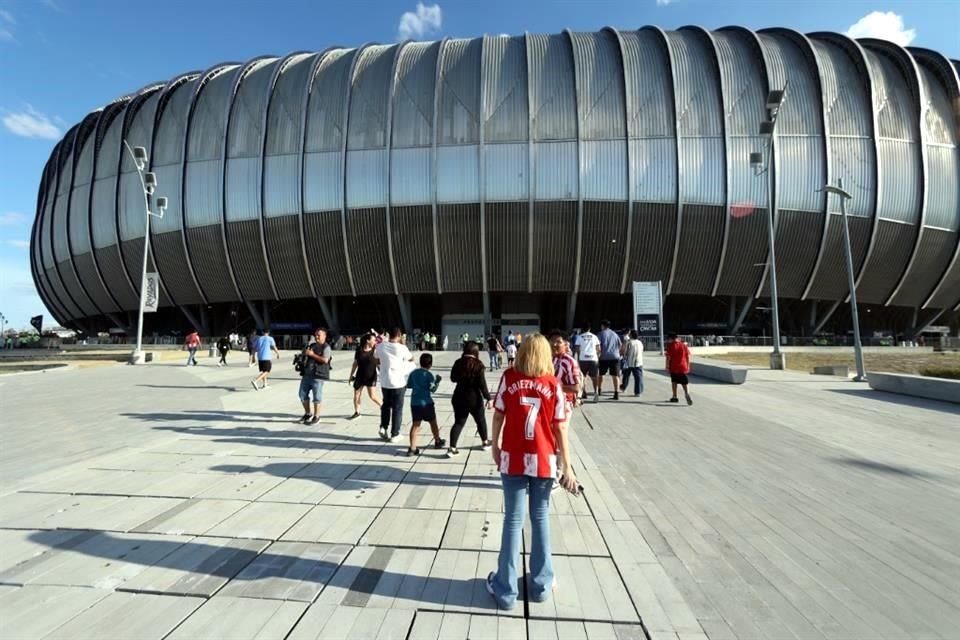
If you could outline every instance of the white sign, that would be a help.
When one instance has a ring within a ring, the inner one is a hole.
[[[159,301],[159,278],[158,273],[154,272],[146,272],[145,289],[144,312],[157,312]]]
[[[645,342],[654,339],[658,339],[661,354],[664,346],[663,331],[662,304],[662,290],[660,280],[651,282],[633,282],[632,286],[633,294],[634,327]]]

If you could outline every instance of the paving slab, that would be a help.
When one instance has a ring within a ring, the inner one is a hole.
[[[527,640],[527,623],[522,618],[500,617],[449,612],[418,611],[410,632],[409,640]]]
[[[77,587],[42,585],[6,588],[0,592],[0,627],[5,638],[12,640],[42,638],[87,609],[113,593],[110,589],[96,589]]]
[[[230,582],[219,594],[232,596],[312,602],[338,569],[350,550],[350,546],[318,543],[288,542],[274,542]]]
[[[399,486],[399,481],[383,481],[354,479],[350,478],[337,483],[329,494],[322,500],[322,504],[349,506],[372,507],[381,507],[385,506]]]
[[[553,556],[553,563],[556,585],[549,599],[544,603],[529,602],[530,617],[540,618],[624,622],[639,622],[639,618],[613,561],[609,558],[574,556]]]
[[[288,633],[298,621],[308,605],[304,602],[243,598],[218,595],[208,600],[182,623],[166,640],[273,640],[286,638]]]
[[[620,624],[596,622],[587,622],[564,620],[546,620],[532,619],[528,621],[529,637],[539,640],[648,640],[641,624]]]
[[[416,609],[425,605],[424,593],[436,552],[428,550],[386,547],[359,546],[354,548],[318,599],[317,604],[377,608]]]
[[[313,604],[308,610],[286,640],[340,640],[346,638],[352,638],[368,640],[405,640],[416,612],[409,609],[362,608],[343,606]]]
[[[206,532],[208,535],[215,536],[277,540],[294,525],[312,508],[308,505],[266,502],[252,502],[237,511]]]
[[[122,637],[140,640],[160,640],[206,601],[202,598],[116,592],[103,598],[47,635],[42,640],[76,640],[80,638],[116,638],[118,630],[122,630]]]
[[[3,551],[0,555],[0,580],[5,571],[32,558],[48,552],[52,546],[58,546],[77,536],[77,532],[69,530],[44,532],[44,540],[38,540],[34,536],[38,531],[21,529],[11,530],[0,529],[0,547]]]
[[[251,503],[240,500],[191,499],[184,500],[165,511],[135,527],[132,532],[138,533],[147,532],[171,534],[182,534],[203,535]]]
[[[265,502],[272,502],[295,503],[314,505],[318,504],[334,490],[330,483],[318,482],[316,478],[309,478],[293,477],[283,481],[259,497],[256,501]]]
[[[261,473],[254,470],[235,474],[227,475],[196,496],[205,499],[238,500],[256,500],[281,483],[287,476],[278,476],[268,473]],[[229,462],[222,465],[211,468],[215,470],[222,470],[225,466],[227,470],[233,470],[233,466]]]
[[[364,544],[402,547],[439,548],[449,515],[449,511],[443,510],[405,509],[385,508],[377,516],[364,537]]]
[[[317,505],[281,536],[281,540],[349,544],[359,544],[364,534],[381,511],[376,508],[352,507],[336,505]]]
[[[452,511],[440,548],[456,550],[499,551],[502,534],[503,517],[502,513],[497,513],[473,511]]]
[[[591,515],[579,515],[550,513],[549,520],[551,551],[555,555],[598,556],[610,556],[596,520]],[[531,541],[531,524],[527,517],[524,527],[524,539],[526,548],[530,549]],[[554,494],[560,493],[558,489]]]

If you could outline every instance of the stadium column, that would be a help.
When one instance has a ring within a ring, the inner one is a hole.
[[[485,201],[486,186],[484,141],[486,113],[487,113],[486,96],[486,84],[483,80],[485,59],[484,53],[489,37],[485,34],[481,39],[479,100],[480,108],[478,117],[478,185],[481,253],[480,251],[481,269],[482,303],[484,330],[485,336],[493,333],[488,283],[486,214]]]
[[[329,297],[319,296],[316,298],[320,307],[329,331],[335,334],[339,334],[339,320],[337,315],[336,298],[332,296]]]
[[[534,225],[535,174],[536,166],[534,159],[534,150],[533,85],[530,60],[530,33],[524,31],[524,46],[527,82],[528,148],[528,205],[527,236],[528,240],[527,255],[528,260],[527,269],[527,292],[532,294],[533,288]]]
[[[392,188],[393,140],[393,108],[397,83],[398,67],[403,49],[408,45],[410,41],[406,41],[395,46],[390,76],[390,83],[386,108],[386,131],[385,135],[387,176],[387,194],[385,206],[385,219],[389,268],[393,291],[397,298],[403,327],[406,332],[412,332],[412,327],[410,323],[409,296],[402,295],[399,289],[396,270],[391,214],[392,196]],[[406,248],[400,247],[401,252]]]
[[[436,62],[433,103],[433,123],[431,135],[431,203],[432,225],[432,238],[433,239],[437,294],[443,294],[443,283],[441,271],[441,265],[439,237],[438,202],[438,149],[440,110],[441,73],[443,66],[444,53],[449,39],[443,38],[440,43]]]
[[[584,147],[582,137],[581,94],[580,83],[576,69],[577,63],[577,57],[574,50],[573,35],[569,29],[565,29],[564,33],[567,37],[567,42],[570,48],[570,58],[574,67],[570,72],[573,78],[574,100],[574,108],[577,151],[577,216],[575,262],[573,284],[568,303],[568,323],[572,323],[579,291],[583,246],[583,195]]]

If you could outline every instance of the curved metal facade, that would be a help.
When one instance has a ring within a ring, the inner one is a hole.
[[[960,86],[956,63],[935,52],[827,33],[687,27],[669,33],[649,26],[639,30],[458,39],[306,52],[221,65],[146,87],[90,114],[57,144],[42,175],[31,243],[32,270],[40,295],[61,323],[137,308],[143,241],[151,243],[151,266],[162,275],[161,306],[338,296],[460,292],[625,292],[631,280],[662,279],[668,295],[766,295],[766,214],[774,208],[781,297],[833,301],[847,296],[838,203],[817,190],[841,177],[854,198],[848,205],[858,293],[863,303],[951,309],[960,302]],[[123,142],[146,147],[169,208],[144,239],[142,195]],[[766,175],[754,176],[747,155],[766,148],[758,133],[767,90],[789,85],[772,146],[773,202],[767,202]]]

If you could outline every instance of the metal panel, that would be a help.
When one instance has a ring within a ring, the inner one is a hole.
[[[530,106],[532,118],[532,140],[537,142],[551,140],[575,140],[577,135],[577,118],[572,51],[566,35],[529,35],[528,39]]]
[[[298,54],[290,57],[284,65],[271,94],[267,115],[265,135],[263,201],[263,215],[266,219],[283,216],[299,216],[301,209],[301,161],[305,134],[304,127],[307,99],[310,87],[311,75],[322,54]]]
[[[391,223],[392,239],[395,250],[396,269],[398,289],[402,293],[434,293],[436,289],[434,266],[435,260],[431,238],[432,232],[432,213],[429,205],[409,206],[398,206],[394,203],[391,208]]]
[[[411,206],[429,204],[434,196],[431,147],[434,118],[434,100],[437,58],[439,51],[439,43],[414,43],[404,47],[399,56],[393,100],[391,137],[392,147],[390,161],[390,186],[389,191],[392,205]],[[397,234],[393,233],[394,246],[403,246],[396,244]],[[419,213],[413,217],[419,221]]]
[[[484,196],[487,201],[526,201],[528,197],[528,153],[527,144],[484,144]]]
[[[528,284],[527,270],[529,237],[527,232],[529,207],[525,197],[518,201],[514,199],[502,202],[488,200],[485,204],[486,223],[488,239],[486,247],[488,271],[488,285],[490,291],[525,291]],[[492,145],[496,147],[504,145]]]
[[[755,265],[765,261],[767,240],[766,235],[767,198],[766,175],[756,176],[749,162],[749,153],[766,149],[765,141],[758,133],[758,123],[766,118],[765,104],[767,81],[763,56],[754,35],[741,28],[729,28],[714,33],[713,38],[717,51],[724,104],[727,169],[727,203],[725,215],[724,240],[720,264],[714,284],[713,295],[752,295],[756,290],[763,271]]]
[[[430,202],[433,196],[432,177],[432,154],[429,148],[420,148],[392,149],[391,154],[390,185],[389,193],[392,205],[403,206],[412,206],[425,204]]]
[[[187,124],[183,176],[183,207],[187,245],[194,271],[207,302],[224,302],[236,300],[241,297],[227,254],[224,224],[223,195],[225,139],[231,101],[238,78],[245,67],[230,64],[216,67],[203,75],[197,85]],[[213,241],[219,236],[220,242]]]
[[[673,64],[673,76],[676,82],[677,131],[679,152],[680,200],[683,204],[678,216],[678,237],[674,267],[667,288],[668,293],[697,293],[712,289],[722,249],[726,184],[722,118],[723,112],[716,55],[711,43],[701,32],[690,30],[667,33]]]
[[[534,204],[533,257],[533,288],[537,291],[569,292],[574,290],[576,273],[573,257],[576,253],[577,202],[567,201],[538,201]]]
[[[247,64],[237,77],[227,106],[228,116],[226,130],[223,192],[224,196],[224,225],[227,251],[226,256],[227,268],[233,271],[240,294],[246,300],[278,299],[268,259],[261,212],[264,138],[269,97],[282,61],[272,58],[265,58]],[[298,241],[299,234],[287,241]]]
[[[891,299],[891,304],[898,306],[918,307],[924,303],[932,284],[945,270],[950,263],[956,244],[956,233],[936,228],[926,228],[916,251],[912,267],[905,275]]]
[[[151,168],[156,173],[158,184],[176,184],[180,188],[168,195],[168,207],[163,218],[151,221],[151,244],[154,250],[154,257],[168,292],[175,303],[181,305],[206,303],[187,252],[184,232],[183,187],[183,164],[187,122],[191,105],[200,77],[191,75],[184,77],[180,83],[172,82],[165,90],[158,105],[151,158]]]
[[[485,42],[483,54],[484,58],[481,73],[484,98],[483,114],[484,144],[507,142],[526,143],[529,137],[529,118],[525,44],[523,37],[509,37],[502,36],[488,38]],[[487,173],[488,185],[491,178]]]
[[[920,135],[919,90],[915,73],[905,65],[910,58],[899,47],[880,41],[864,40],[866,58],[875,89],[874,103],[878,122],[877,148],[883,188],[878,197],[877,227],[883,219],[906,224],[884,225],[882,239],[878,228],[876,241],[870,252],[857,285],[859,298],[866,302],[886,303],[905,272],[915,248],[918,237],[918,225],[922,224],[924,162]],[[907,248],[905,254],[901,249],[904,244]]]
[[[71,291],[61,271],[57,254],[57,245],[63,245],[62,249],[66,250],[66,215],[68,196],[72,175],[73,162],[72,158],[73,144],[77,129],[75,125],[64,137],[59,146],[57,161],[56,181],[50,185],[48,200],[41,230],[43,235],[40,243],[42,263],[45,267],[48,281],[61,304],[72,320],[77,320],[87,315],[78,302],[76,292]]]
[[[482,44],[481,39],[452,39],[446,41],[442,56],[438,61],[440,65],[440,74],[438,80],[439,103],[436,121],[439,145],[458,145],[475,144],[479,141],[480,95]]]
[[[841,216],[836,213],[830,213],[826,241],[820,266],[809,292],[808,297],[815,300],[844,300],[849,294],[849,288],[846,274],[847,270]],[[869,243],[873,221],[870,217],[848,215],[848,223],[855,274],[863,264]]]
[[[594,33],[570,33],[578,91],[578,119],[581,140],[623,140],[626,135],[626,128],[624,106],[625,99],[623,79],[622,75],[614,72],[620,67],[621,61],[618,43],[614,35],[607,31]]]

